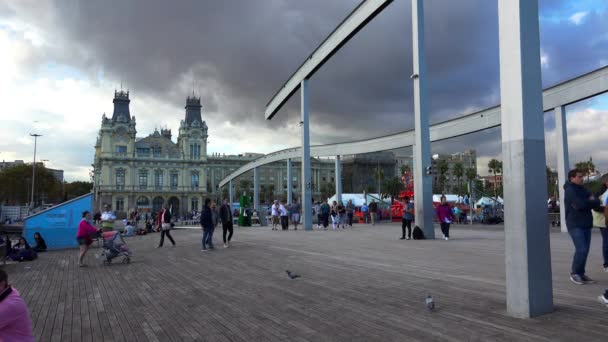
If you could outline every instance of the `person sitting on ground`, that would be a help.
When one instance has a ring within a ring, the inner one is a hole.
[[[131,221],[127,221],[126,225],[124,229],[124,233],[123,236],[130,236],[135,235],[135,228],[132,224]]]
[[[25,302],[20,296],[19,292],[14,288],[9,285],[7,272],[0,268],[0,341],[20,341],[27,342],[34,341],[31,319]]]
[[[20,237],[18,243],[14,245],[11,249],[9,253],[9,258],[14,261],[20,261],[18,262],[27,261],[32,261],[37,258],[37,254],[30,246],[24,237]]]
[[[35,232],[34,237],[36,244],[33,248],[36,252],[44,252],[47,250],[47,246],[45,240],[44,240],[39,232]]]

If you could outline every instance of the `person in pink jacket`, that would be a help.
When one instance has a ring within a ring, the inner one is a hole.
[[[455,219],[450,206],[447,202],[445,195],[442,195],[440,199],[441,202],[436,209],[436,216],[438,221],[439,221],[444,238],[444,240],[449,240],[449,231],[450,225]]]
[[[24,301],[20,296],[19,292],[8,284],[8,275],[4,270],[0,269],[0,341],[5,342],[26,342],[35,341],[32,331],[32,324],[28,310]]]
[[[80,246],[79,257],[79,266],[82,267],[87,266],[84,262],[84,258],[89,248],[93,241],[93,236],[99,233],[101,230],[94,227],[88,222],[91,218],[90,212],[85,210],[82,214],[82,219],[79,224],[77,233],[76,238]]]

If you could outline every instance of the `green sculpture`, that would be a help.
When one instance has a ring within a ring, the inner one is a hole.
[[[238,221],[238,225],[241,226],[251,226],[251,217],[252,213],[250,209],[251,202],[251,198],[244,193],[243,194],[239,199],[240,208]]]

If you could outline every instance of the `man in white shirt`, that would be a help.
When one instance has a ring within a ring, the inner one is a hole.
[[[288,212],[286,206],[286,202],[284,201],[280,204],[279,208],[280,218],[281,222],[282,230],[287,230],[288,228]]]
[[[279,204],[277,200],[275,200],[274,203],[271,208],[272,229],[273,230],[277,230],[277,226],[279,223]]]

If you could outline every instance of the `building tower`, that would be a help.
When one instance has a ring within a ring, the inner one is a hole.
[[[186,160],[204,160],[207,155],[207,145],[208,129],[206,124],[201,117],[201,108],[200,97],[191,96],[187,98],[185,109],[185,120],[180,121],[180,125],[178,139],[178,144]]]

